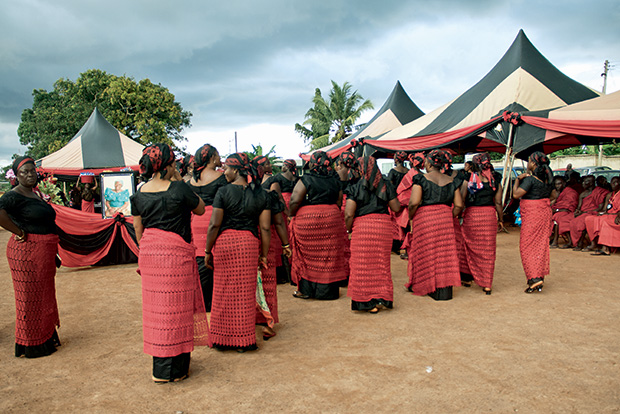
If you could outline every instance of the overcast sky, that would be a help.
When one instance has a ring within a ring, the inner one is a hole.
[[[251,150],[251,145],[276,146],[276,154],[287,159],[307,149],[301,137],[294,132],[294,123],[303,121],[317,86],[327,95],[331,79],[341,84],[348,80],[363,97],[372,100],[376,107],[362,118],[370,119],[387,98],[397,80],[425,113],[455,98],[479,81],[501,59],[521,28],[539,51],[565,74],[591,88],[601,91],[603,63],[607,58],[614,66],[608,76],[608,93],[620,89],[620,4],[617,0],[513,1],[462,0],[396,1],[337,0],[306,2],[291,0],[254,0],[210,1],[112,0],[96,2],[87,0],[0,0],[0,165],[7,165],[13,153],[24,153],[16,133],[22,111],[32,106],[32,90],[40,87],[49,91],[58,78],[76,80],[80,73],[94,68],[139,79],[147,78],[168,88],[185,109],[193,112],[192,127],[183,132],[189,139],[186,148],[192,152],[208,141],[225,154],[234,149],[233,136],[237,130],[239,150]]]

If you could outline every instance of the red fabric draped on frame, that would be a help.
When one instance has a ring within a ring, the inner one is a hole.
[[[11,236],[7,244],[7,258],[14,284],[16,311],[15,342],[20,345],[29,346],[41,345],[51,338],[57,326],[60,326],[55,290],[55,276],[56,272],[55,259],[58,243],[58,235],[52,235],[28,234],[26,242],[19,243]]]
[[[367,302],[373,299],[383,299],[387,301],[393,301],[393,285],[391,273],[391,261],[390,256],[391,240],[385,236],[386,232],[392,225],[392,220],[388,214],[370,214],[355,218],[352,231],[351,248],[350,276],[347,295],[354,301],[361,302]]]
[[[201,346],[209,345],[209,330],[194,252],[194,246],[184,241],[182,237],[174,233],[148,227],[144,232],[140,245],[139,266],[142,282],[144,352],[155,357],[173,357],[194,350],[194,345]]]
[[[342,213],[338,207],[334,205],[310,205],[301,207],[291,222],[293,236],[292,243],[294,260],[292,266],[292,276],[294,281],[298,282],[301,277],[311,282],[324,284],[328,284],[345,280],[348,274],[344,253],[343,241],[346,234]]]
[[[210,206],[205,206],[205,213],[202,215],[197,215],[193,213],[191,218],[192,240],[192,244],[195,246],[196,250],[195,256],[200,257],[205,257],[206,243],[207,233],[209,224],[213,210],[213,205],[208,205]]]
[[[620,138],[620,121],[616,120],[593,120],[589,121],[583,120],[572,120],[552,119],[529,116],[522,116],[521,119],[526,123],[542,129],[560,132],[568,134],[601,137]]]
[[[248,347],[256,344],[255,324],[256,316],[256,296],[259,249],[259,240],[249,231],[227,229],[219,235],[213,249],[214,273],[214,282],[210,332],[212,344],[227,347]]]
[[[89,213],[54,204],[50,204],[56,212],[56,224],[62,231],[68,234],[77,236],[94,234],[102,231],[111,226],[115,226],[112,234],[106,243],[100,249],[88,254],[80,254],[66,250],[59,244],[58,253],[62,261],[63,266],[70,267],[78,267],[94,265],[107,255],[116,237],[116,232],[120,229],[123,240],[129,249],[138,257],[139,249],[135,241],[128,232],[124,221],[133,226],[133,217],[129,216],[122,216],[122,219],[104,219],[98,214]]]
[[[549,199],[529,200],[521,199],[520,204],[522,219],[519,248],[522,262],[525,274],[528,280],[536,278],[544,279],[545,276],[549,274],[549,236],[551,228],[551,212]]]
[[[492,288],[495,264],[496,254],[497,216],[494,206],[482,206],[480,207],[467,207],[464,212],[462,228],[463,246],[469,271],[477,285],[484,288]]]
[[[277,281],[276,268],[278,265],[278,257],[281,260],[282,249],[279,237],[275,229],[275,226],[271,225],[271,240],[267,258],[267,269],[262,270],[261,274],[262,278],[264,295],[274,323],[279,323],[277,299]],[[256,324],[267,324],[267,321],[264,315],[257,309],[256,320]]]
[[[410,247],[408,251],[410,265],[408,269],[410,283],[413,294],[422,296],[433,292],[440,288],[452,286],[460,286],[459,264],[456,247],[453,216],[451,207],[444,205],[429,205],[419,207],[412,221],[412,238],[415,242],[415,248]]]

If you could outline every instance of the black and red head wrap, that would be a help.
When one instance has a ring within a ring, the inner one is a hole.
[[[356,168],[358,164],[358,160],[357,159],[353,153],[349,151],[344,151],[338,156],[337,160],[341,163],[347,168],[351,169],[352,168]]]
[[[217,153],[217,149],[209,144],[205,144],[196,151],[194,158],[194,169],[193,173],[195,181],[198,181],[202,172],[206,167],[212,158]]]
[[[332,172],[331,163],[332,165],[332,160],[326,152],[320,150],[313,153],[309,161],[309,168],[310,172],[320,175],[328,175]]]
[[[451,155],[446,151],[437,149],[429,152],[426,157],[431,165],[442,173],[446,173],[451,167],[452,159]]]
[[[358,165],[357,169],[360,176],[358,184],[367,189],[370,194],[374,193],[379,198],[386,201],[388,197],[386,184],[376,163],[376,159],[370,156],[358,157]]]
[[[16,176],[18,171],[23,165],[30,164],[36,165],[34,159],[30,157],[26,156],[22,156],[15,159],[12,165],[12,170]]]
[[[260,155],[253,158],[251,162],[251,175],[256,177],[259,183],[262,182],[266,169],[266,165],[270,164],[269,160],[265,155]]]
[[[475,172],[479,171],[481,175],[485,177],[488,180],[489,184],[494,191],[497,187],[495,181],[493,173],[493,167],[491,163],[491,159],[488,153],[480,153],[473,156],[472,161],[475,166]]]
[[[403,151],[397,151],[394,155],[394,162],[397,163],[402,164],[407,158],[407,153]]]
[[[552,172],[550,166],[550,161],[546,154],[538,151],[531,154],[528,160],[535,164],[535,168],[532,174],[545,183],[551,183],[553,179]]]
[[[165,175],[163,171],[165,168],[175,162],[175,155],[173,149],[167,144],[158,143],[147,146],[143,151],[143,155],[139,162],[139,170],[141,175],[148,180],[157,172],[162,172],[162,179]]]
[[[298,175],[297,170],[297,165],[294,159],[288,159],[283,162],[283,166],[284,166],[295,176],[297,176]]]
[[[418,152],[413,154],[409,154],[408,158],[410,163],[412,167],[418,170],[420,170],[424,168],[424,166],[425,156],[423,152]]]

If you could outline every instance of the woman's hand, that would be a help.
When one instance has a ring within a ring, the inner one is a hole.
[[[207,269],[211,269],[212,270],[214,269],[213,264],[213,256],[211,252],[205,252],[205,265]]]
[[[267,261],[267,257],[263,256],[260,256],[259,259],[258,265],[261,270],[264,270],[268,269]]]
[[[283,253],[286,257],[290,259],[292,256],[292,251],[290,245],[291,244],[287,244],[282,246],[283,252]]]
[[[26,241],[27,239],[27,233],[23,230],[19,229],[21,230],[21,235],[19,235],[15,234],[15,239],[18,243],[22,243]]]
[[[529,176],[529,173],[526,172],[521,174],[516,178],[520,181],[522,181],[525,177]]]

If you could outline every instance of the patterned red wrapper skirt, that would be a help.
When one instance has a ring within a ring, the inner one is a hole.
[[[203,215],[197,215],[192,213],[191,219],[192,243],[196,249],[195,256],[200,257],[204,257],[205,255],[207,233],[214,206],[210,205],[205,207],[205,211]]]
[[[142,280],[142,296],[144,352],[155,357],[171,357],[190,352],[197,346],[209,345],[209,330],[197,268],[194,245],[185,242],[178,234],[158,229],[146,228],[140,242],[140,251],[138,260],[139,270]]]
[[[94,200],[91,200],[90,202],[82,200],[81,206],[81,210],[84,212],[93,213],[95,212],[94,205]]]
[[[348,270],[344,255],[344,241],[346,234],[342,213],[335,203],[334,205],[311,205],[301,207],[291,222],[292,231],[293,235],[291,245],[293,249],[292,278],[298,283],[301,278],[314,283],[329,284],[345,280],[348,275]]]
[[[413,218],[412,238],[415,242],[415,247],[410,247],[408,251],[410,266],[408,266],[409,278],[413,294],[422,296],[434,292],[438,289],[451,286],[460,286],[461,282],[460,277],[458,257],[455,238],[454,223],[451,206],[443,205],[420,206]]]
[[[391,261],[390,257],[392,243],[389,237],[385,237],[392,225],[392,218],[387,214],[371,214],[354,218],[351,242],[351,263],[350,276],[347,295],[355,302],[366,302],[376,299],[382,299],[388,301],[393,301],[393,285],[391,273]]]
[[[18,243],[12,235],[7,244],[7,259],[12,277],[15,295],[16,312],[15,341],[18,345],[34,346],[43,344],[53,336],[56,327],[60,326],[55,290],[55,277],[56,271],[55,258],[58,248],[58,236],[54,234],[32,234],[28,233],[26,242]]]
[[[454,217],[453,220],[454,224],[455,238],[458,258],[459,260],[459,269],[461,273],[471,274],[468,263],[464,246],[465,242],[463,236],[463,232],[462,227],[460,223],[460,219],[458,217]]]
[[[275,229],[275,226],[271,225],[271,234],[270,245],[267,260],[267,264],[268,268],[261,271],[265,299],[275,323],[279,322],[278,314],[277,291],[277,281],[276,268],[278,265],[278,258],[281,266],[281,259],[282,249],[279,237]],[[256,320],[256,324],[267,324],[267,321],[264,315],[257,309]]]
[[[481,206],[479,207],[467,207],[463,215],[463,223],[461,227],[463,240],[463,247],[469,271],[478,285],[484,288],[492,288],[496,256],[497,216],[496,211],[494,206]]]
[[[213,248],[214,276],[214,286],[210,328],[211,340],[214,345],[225,347],[249,347],[256,344],[255,326],[256,320],[256,296],[259,249],[259,240],[250,231],[227,229],[219,235]]]
[[[519,245],[521,258],[525,274],[528,280],[538,278],[542,279],[549,274],[549,236],[552,223],[551,218],[552,216],[549,199],[531,200],[527,200],[521,199],[520,204],[521,214],[522,220]]]

